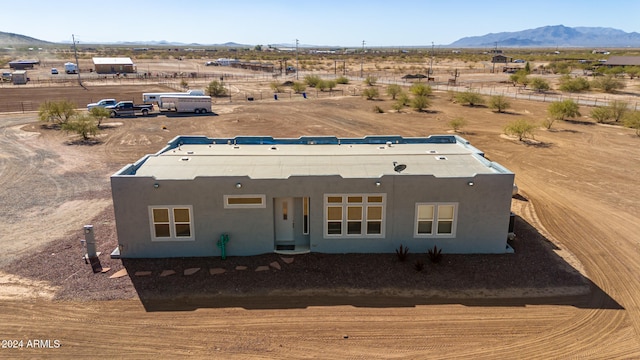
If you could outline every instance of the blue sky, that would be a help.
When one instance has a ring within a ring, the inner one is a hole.
[[[2,5],[2,13],[11,15],[1,17],[0,31],[20,34],[52,42],[71,41],[72,33],[80,43],[164,40],[174,42],[212,44],[231,42],[251,45],[294,44],[296,38],[303,44],[352,47],[371,46],[404,46],[447,45],[463,37],[484,35],[490,33],[517,31],[549,25],[612,27],[628,32],[640,32],[640,1],[634,0],[581,0],[492,1],[466,0],[431,1],[327,0],[306,1],[276,0],[271,1],[249,0],[206,1],[190,0],[123,1],[111,0],[106,2],[31,0],[25,2],[11,1]]]

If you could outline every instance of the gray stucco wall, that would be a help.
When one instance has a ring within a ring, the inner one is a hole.
[[[255,255],[274,251],[274,212],[273,199],[279,197],[310,197],[310,248],[312,252],[339,253],[361,252],[368,253],[392,253],[401,244],[410,247],[412,252],[424,252],[436,245],[448,253],[505,253],[514,174],[510,173],[499,174],[477,175],[472,178],[436,178],[432,176],[396,175],[384,176],[379,179],[346,179],[336,176],[306,177],[293,177],[286,179],[253,180],[246,177],[209,177],[190,180],[157,180],[147,177],[117,175],[111,178],[112,189],[118,236],[122,257],[155,257],[220,256],[220,250],[215,244],[222,233],[228,233],[227,256]],[[385,238],[324,238],[324,195],[329,193],[342,194],[386,194]],[[148,205],[191,205],[193,209],[193,229],[195,241],[152,241]],[[415,208],[416,202],[454,202],[458,204],[456,238],[414,238]],[[266,194],[266,208],[248,209],[224,209],[223,195]],[[242,183],[242,188],[236,188],[235,183]],[[380,181],[382,186],[376,187],[375,181]],[[473,180],[473,187],[467,184]]]

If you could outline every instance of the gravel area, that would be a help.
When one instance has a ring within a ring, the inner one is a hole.
[[[82,231],[53,242],[33,257],[22,259],[9,265],[14,274],[36,280],[46,281],[56,288],[54,300],[101,300],[139,298],[143,300],[188,297],[193,298],[224,295],[303,294],[321,293],[335,295],[364,294],[376,293],[389,295],[443,297],[451,298],[549,296],[574,295],[588,291],[588,281],[577,270],[555,254],[552,244],[521,218],[516,218],[517,239],[510,243],[515,250],[515,254],[487,255],[462,255],[444,254],[441,263],[432,263],[426,253],[410,253],[405,261],[400,261],[395,254],[328,254],[314,253],[298,255],[267,254],[247,257],[229,257],[224,260],[217,257],[157,259],[111,259],[109,253],[117,246],[112,208],[107,208],[93,222],[101,264],[110,271],[95,274],[82,258],[83,252],[80,243]],[[113,279],[109,276],[125,267],[128,276]],[[414,264],[419,261],[424,262],[424,269],[417,271]],[[185,275],[186,269],[200,269],[192,275]],[[160,276],[164,270],[173,270],[176,274]],[[135,276],[143,271],[152,273],[147,276]],[[210,269],[220,272],[224,269],[222,274],[211,274]],[[268,267],[266,271],[255,271],[260,267]]]

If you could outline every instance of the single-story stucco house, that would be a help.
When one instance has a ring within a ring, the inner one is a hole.
[[[500,165],[485,158],[483,153],[458,136],[439,135],[419,138],[405,138],[398,136],[370,136],[362,138],[302,137],[298,139],[262,137],[211,138],[201,136],[178,136],[156,154],[148,155],[110,176],[118,240],[113,256],[128,258],[221,256],[223,249],[229,256],[247,256],[272,252],[293,253],[315,252],[330,253],[392,253],[401,245],[408,246],[412,252],[424,252],[436,246],[446,253],[503,253],[513,251],[507,244],[514,174]]]

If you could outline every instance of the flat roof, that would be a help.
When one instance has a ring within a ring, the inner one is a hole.
[[[110,65],[108,64],[123,65],[133,65],[131,58],[127,57],[93,57],[92,59],[94,64],[99,65],[105,64]]]
[[[477,174],[512,173],[498,164],[485,159],[481,151],[473,147],[465,140],[456,136],[439,136],[424,138],[405,138],[393,136],[389,137],[367,137],[359,139],[342,139],[326,137],[291,139],[277,139],[261,137],[225,139],[214,139],[203,137],[178,137],[171,141],[167,147],[155,154],[144,157],[134,165],[126,167],[114,176],[122,175],[148,177],[159,179],[193,179],[200,176],[245,176],[255,179],[284,179],[294,176],[328,176],[335,175],[345,178],[377,178],[387,175],[432,175],[436,177],[471,177]],[[398,165],[405,165],[399,172]]]

